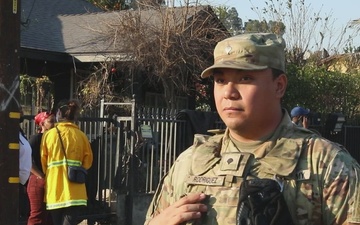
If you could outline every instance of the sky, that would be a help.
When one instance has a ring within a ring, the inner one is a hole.
[[[358,0],[305,0],[305,4],[314,9],[314,12],[318,12],[320,10],[323,12],[332,12],[332,17],[338,21],[335,21],[341,25],[346,25],[348,21],[360,18],[360,1]],[[258,15],[250,8],[254,6],[260,8],[260,9],[265,7],[265,0],[206,0],[212,5],[225,5],[231,7],[235,7],[239,13],[239,17],[243,19],[244,22],[250,19],[258,19]]]
[[[310,7],[313,13],[320,12],[320,15],[330,15],[333,22],[333,27],[336,28],[335,30],[339,29],[337,33],[340,33],[341,29],[347,25],[349,21],[360,19],[360,1],[358,0],[305,0],[305,5]],[[224,5],[236,8],[240,18],[245,22],[251,19],[261,19],[258,14],[250,9],[253,7],[257,7],[262,10],[266,6],[265,1],[267,0],[204,0],[213,6]],[[360,46],[360,34],[354,41],[354,46]],[[285,2],[287,0],[282,0]]]
[[[320,16],[323,18],[329,14],[332,22],[333,21],[332,25],[333,31],[339,33],[347,25],[349,21],[353,20],[360,19],[360,0],[305,0],[305,5],[309,7],[314,14],[320,12]],[[268,2],[271,0],[188,0],[191,2],[199,2],[203,5],[208,4],[214,6],[218,6],[223,5],[236,8],[240,18],[245,22],[251,19],[260,20],[258,13],[255,12],[250,8],[255,7],[262,9],[266,6],[264,2]],[[355,46],[360,46],[360,34],[358,37],[354,39],[353,44]],[[170,1],[180,1],[184,2],[185,0],[167,0]],[[351,32],[354,32],[354,29],[350,29]],[[278,0],[272,0],[275,2]],[[288,0],[282,0],[285,2]],[[300,2],[298,1],[292,1],[295,2]]]

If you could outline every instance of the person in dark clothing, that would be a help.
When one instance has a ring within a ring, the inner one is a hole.
[[[309,123],[308,116],[310,112],[310,110],[303,108],[299,106],[295,106],[291,111],[290,115],[293,123],[299,126],[301,126],[305,128],[307,128],[309,127]]]
[[[32,148],[32,164],[31,173],[27,187],[27,191],[30,203],[30,215],[28,219],[28,225],[49,225],[53,223],[46,209],[44,201],[44,179],[45,175],[42,169],[40,157],[40,146],[43,133],[50,129],[54,127],[55,119],[55,115],[45,112],[41,112],[35,116],[35,122],[39,129],[37,134],[31,136],[29,141]]]

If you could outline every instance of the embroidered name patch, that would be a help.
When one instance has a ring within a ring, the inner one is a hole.
[[[187,180],[187,183],[190,184],[202,185],[213,186],[221,186],[225,183],[224,182],[225,177],[216,177],[198,176],[189,176]]]
[[[310,178],[310,170],[300,170],[302,171],[298,171],[296,174],[296,180],[299,181],[309,180]]]

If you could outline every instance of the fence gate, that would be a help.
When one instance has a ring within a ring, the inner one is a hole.
[[[112,212],[115,212],[117,216],[117,224],[132,224],[132,207],[125,207],[133,205],[133,187],[134,183],[133,176],[134,171],[133,167],[134,155],[135,117],[135,102],[134,98],[131,102],[125,103],[106,102],[101,99],[100,112],[100,119],[104,119],[103,125],[99,127],[99,134],[101,134],[101,147],[98,152],[98,179],[99,189],[98,198],[106,201]],[[110,107],[115,107],[117,114],[115,114],[109,119],[109,115],[105,115],[105,109]]]

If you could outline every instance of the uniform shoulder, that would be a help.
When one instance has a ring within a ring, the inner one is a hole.
[[[312,146],[312,150],[314,154],[320,155],[324,155],[321,157],[327,157],[329,161],[330,160],[334,160],[336,158],[349,162],[352,161],[356,161],[349,152],[344,146],[336,142],[331,141],[323,137],[319,136],[313,136],[311,139],[310,145]]]
[[[301,127],[297,125],[291,123],[291,125],[286,126],[285,131],[285,132],[287,135],[288,136],[297,138],[297,137],[301,138],[305,137],[309,137],[314,136],[314,137],[321,136],[319,133],[314,131],[314,130]]]
[[[214,150],[219,148],[221,145],[221,141],[223,136],[222,134],[212,135],[214,136],[209,135],[199,134],[195,134],[193,144],[180,154],[176,161],[179,161],[190,158],[194,155],[192,154],[198,153],[206,155],[213,155]]]

